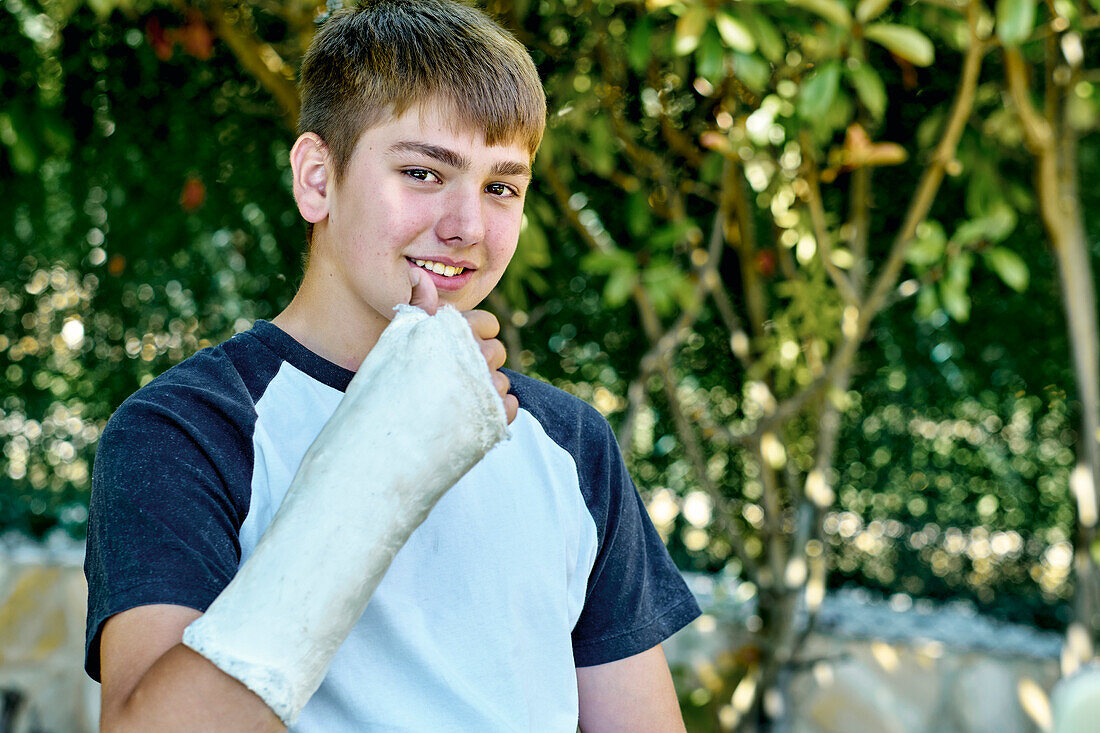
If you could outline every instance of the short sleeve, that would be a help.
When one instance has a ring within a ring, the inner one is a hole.
[[[591,483],[585,497],[597,527],[599,546],[589,580],[584,608],[573,632],[574,657],[577,667],[602,664],[631,656],[656,646],[699,615],[700,611],[696,601],[665,548],[624,465],[619,448],[609,427],[601,418],[602,428],[578,462],[582,480]]]
[[[252,448],[248,425],[255,423],[246,390],[216,390],[161,378],[135,394],[112,416],[99,442],[94,465],[85,567],[89,590],[85,668],[91,678],[99,680],[99,639],[103,624],[110,616],[137,606],[162,603],[186,606],[204,611],[235,574],[240,559],[239,530],[248,508]]]

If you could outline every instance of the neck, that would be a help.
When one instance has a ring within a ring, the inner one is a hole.
[[[377,314],[346,296],[346,285],[337,272],[325,266],[323,259],[317,258],[307,268],[301,286],[289,305],[273,319],[273,323],[311,351],[336,364],[356,372],[363,360],[374,346],[388,322]]]

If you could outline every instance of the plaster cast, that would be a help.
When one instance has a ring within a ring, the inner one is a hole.
[[[204,615],[186,628],[182,642],[255,691],[289,726],[321,683],[333,655],[362,614],[396,553],[441,497],[507,433],[505,411],[477,343],[465,319],[454,308],[442,307],[434,317],[409,306],[398,306],[398,312],[349,384],[345,396],[306,454],[280,508],[249,559]]]

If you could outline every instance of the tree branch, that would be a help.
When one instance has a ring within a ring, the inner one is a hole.
[[[854,326],[830,361],[825,371],[800,391],[780,404],[772,414],[762,419],[751,434],[739,439],[749,445],[765,432],[775,430],[781,424],[798,414],[811,398],[834,381],[836,375],[849,368],[874,318],[882,309],[902,270],[906,251],[915,234],[917,226],[925,219],[939,189],[947,163],[953,159],[963,131],[972,111],[981,64],[989,46],[978,37],[976,26],[981,4],[976,0],[970,0],[968,15],[971,38],[965,57],[956,94],[943,135],[921,177],[902,224],[896,234],[888,257],[865,300],[859,308]]]
[[[227,10],[220,0],[211,0],[206,6],[207,15],[218,36],[222,38],[241,64],[272,96],[283,110],[283,115],[291,131],[296,129],[300,106],[294,71],[280,56],[271,45],[258,39],[251,30],[241,27],[240,11],[236,9]]]
[[[808,131],[804,130],[801,135],[802,148],[804,152],[803,177],[807,183],[807,194],[806,201],[821,261],[826,272],[840,293],[845,304],[853,305],[859,303],[859,297],[847,277],[832,261],[832,249],[826,223],[823,202],[820,190],[817,164],[810,152],[814,148]]]

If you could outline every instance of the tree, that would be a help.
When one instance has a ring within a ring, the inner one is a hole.
[[[1094,423],[1095,323],[1089,324],[1087,236],[1076,178],[1077,140],[1097,123],[1083,43],[1094,17],[1059,5],[1036,27],[1034,2],[1000,2],[996,15],[979,2],[806,0],[725,5],[698,0],[497,2],[488,3],[531,48],[548,87],[551,117],[516,261],[494,300],[513,361],[592,401],[611,418],[661,528],[680,561],[737,574],[756,595],[755,643],[728,656],[699,711],[721,727],[752,728],[762,717],[779,669],[796,658],[830,576],[908,592],[969,593],[984,603],[1005,589],[1049,603],[1068,591],[1053,536],[1073,520],[1063,502],[1073,457],[1064,450],[1070,410],[1065,396],[1033,386],[1066,382],[1061,366],[1032,366],[1007,356],[964,359],[1011,337],[1024,309],[993,311],[992,303],[1049,281],[1030,212],[1039,208],[1061,266],[1081,389],[1081,477],[1095,461]],[[5,98],[17,100],[0,120],[3,160],[26,195],[5,197],[3,298],[4,341],[0,366],[21,392],[5,396],[7,493],[26,502],[5,517],[39,532],[58,523],[77,531],[97,427],[130,390],[200,346],[277,310],[293,291],[301,234],[285,185],[286,141],[296,115],[293,72],[313,30],[319,3],[100,2],[82,8],[63,3],[9,3],[5,39]],[[1096,521],[1088,522],[1088,485],[1078,483],[1078,567],[1091,573]],[[1016,144],[1025,135],[1041,164],[1036,184]],[[1059,334],[1045,333],[1036,351],[1066,349]],[[1034,109],[1030,89],[1043,78],[1043,112]],[[1078,62],[1063,51],[1075,36],[1082,44]],[[974,323],[981,315],[994,324],[995,337]]]

